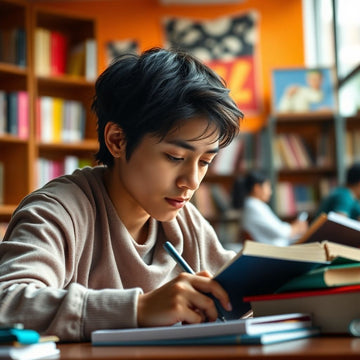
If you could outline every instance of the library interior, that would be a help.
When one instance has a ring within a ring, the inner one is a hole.
[[[94,156],[98,150],[97,121],[91,106],[97,77],[120,55],[127,53],[139,54],[150,48],[179,48],[189,52],[210,67],[224,80],[232,98],[244,115],[240,123],[240,132],[228,146],[220,150],[191,201],[210,224],[225,248],[238,251],[244,247],[245,240],[257,240],[257,234],[268,243],[295,244],[318,219],[320,206],[333,190],[348,187],[349,168],[360,163],[360,25],[358,17],[358,0],[32,0],[0,0],[0,242],[4,236],[13,213],[24,197],[53,179],[71,173],[79,168],[98,166]],[[253,231],[260,219],[268,217],[280,232],[272,235]],[[153,350],[137,354],[142,358],[178,358],[165,349]],[[96,359],[104,355],[98,349],[84,348],[81,355]],[[232,358],[230,353],[213,352],[209,351],[204,358]],[[351,345],[339,342],[338,350],[351,357]],[[266,204],[266,213],[250,214],[259,204],[259,199]],[[309,352],[303,357],[316,358],[315,346],[304,346]],[[64,345],[64,358],[72,358],[72,351]],[[326,344],[321,346],[323,354],[334,355]],[[184,350],[179,358],[192,358],[191,351]],[[240,350],[239,357],[251,357],[251,351]],[[274,350],[260,355],[277,356],[278,352]],[[360,190],[351,191],[359,202]],[[124,356],[136,356],[127,349]],[[360,188],[360,168],[356,184]],[[360,210],[352,220],[360,220]],[[256,191],[257,203],[251,202]]]
[[[12,213],[23,197],[55,177],[72,172],[76,168],[95,164],[93,155],[97,150],[96,121],[90,107],[96,78],[117,55],[126,52],[141,52],[152,47],[184,47],[211,66],[226,81],[233,98],[245,115],[241,123],[239,136],[218,155],[192,201],[213,226],[223,244],[240,244],[249,233],[244,228],[242,207],[236,199],[239,195],[234,184],[251,170],[264,170],[270,178],[272,193],[268,203],[278,218],[291,223],[302,212],[309,213],[308,222],[314,219],[321,200],[336,186],[345,184],[347,168],[360,158],[358,117],[359,99],[356,91],[359,77],[357,61],[360,43],[357,23],[351,10],[352,2],[311,1],[291,0],[285,4],[277,0],[270,3],[259,1],[216,1],[134,0],[129,7],[124,1],[13,1],[1,0],[0,87],[0,217],[2,237]],[[320,97],[306,108],[301,99],[291,98],[296,108],[284,103],[284,94],[292,86],[311,87],[307,71],[319,69],[321,80]]]

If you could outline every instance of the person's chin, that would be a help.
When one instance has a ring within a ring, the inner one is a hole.
[[[162,215],[154,216],[154,217],[157,221],[164,222],[168,222],[174,220],[178,214],[181,209],[177,209],[179,210],[174,210],[165,214],[160,214]]]

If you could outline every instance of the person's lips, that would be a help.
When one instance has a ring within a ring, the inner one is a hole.
[[[186,203],[189,200],[186,198],[165,198],[168,203],[175,208],[178,209],[182,208]]]

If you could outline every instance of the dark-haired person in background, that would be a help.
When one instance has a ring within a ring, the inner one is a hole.
[[[277,216],[268,204],[272,194],[272,189],[269,176],[263,170],[254,170],[247,173],[244,177],[240,177],[236,180],[233,191],[234,208],[242,208],[242,227],[252,240],[264,243],[268,243],[281,246],[285,246],[294,242],[308,229],[308,222],[297,219],[291,223],[283,221]]]
[[[237,134],[242,114],[232,99],[222,80],[212,71],[195,58],[185,53],[152,48],[141,55],[128,55],[120,57],[101,74],[96,83],[93,107],[98,119],[98,137],[100,148],[96,156],[100,166],[86,168],[56,179],[26,197],[14,213],[3,241],[0,245],[0,325],[19,322],[44,334],[56,334],[63,341],[76,341],[89,340],[92,331],[98,329],[170,325],[178,322],[191,323],[216,320],[218,314],[213,300],[203,293],[210,293],[217,298],[225,309],[232,310],[227,292],[210,276],[236,254],[223,248],[213,229],[189,201],[200,184],[219,149],[229,144]],[[162,247],[169,240],[197,274],[182,273],[179,267]]]
[[[323,199],[321,203],[317,212],[317,216],[323,213],[328,213],[331,211],[335,212],[356,220],[360,220],[360,205],[359,201],[360,195],[360,163],[355,163],[348,168],[346,176],[346,185],[337,187],[331,191],[329,195]]]

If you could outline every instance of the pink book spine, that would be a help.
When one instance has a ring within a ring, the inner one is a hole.
[[[19,138],[23,139],[27,139],[29,135],[29,106],[28,93],[24,91],[19,91],[18,94],[18,134]]]

